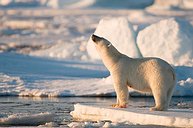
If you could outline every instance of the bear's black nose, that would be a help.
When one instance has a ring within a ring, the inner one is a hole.
[[[92,38],[93,42],[95,42],[95,43],[99,41],[100,41],[101,37],[97,36],[93,34],[91,38]]]
[[[91,37],[94,42],[96,42],[96,35],[93,34]]]

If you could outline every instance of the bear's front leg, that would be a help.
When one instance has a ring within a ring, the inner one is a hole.
[[[117,100],[116,104],[112,104],[111,106],[115,108],[117,105],[118,107],[119,102],[118,98],[115,99]]]
[[[128,88],[126,84],[126,82],[115,82],[114,87],[117,97],[117,103],[112,105],[112,107],[117,108],[126,108],[128,103]]]

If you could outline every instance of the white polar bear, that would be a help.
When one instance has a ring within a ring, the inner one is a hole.
[[[112,76],[114,82],[114,86],[117,96],[117,103],[111,106],[118,108],[123,108],[127,107],[128,99],[128,87],[142,92],[150,92],[153,94],[155,101],[155,107],[153,107],[149,110],[155,110],[160,111],[167,110],[173,93],[174,88],[176,84],[176,77],[173,69],[168,63],[161,59],[157,58],[150,58],[134,59],[122,54],[107,40],[101,37],[95,36],[97,35],[92,35],[92,39],[95,44],[96,48],[100,55],[104,64],[110,72]]]

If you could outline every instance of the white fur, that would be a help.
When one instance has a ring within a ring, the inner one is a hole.
[[[176,82],[176,79],[175,74],[173,69],[168,63],[161,59],[157,58],[150,58],[134,59],[122,54],[107,40],[103,38],[93,35],[92,34],[92,39],[95,43],[98,51],[101,57],[103,62],[110,72],[113,78],[114,83],[114,87],[117,95],[117,103],[112,106],[117,107],[126,107],[126,106],[128,102],[128,88],[130,88],[143,92],[150,92],[153,94],[155,101],[155,107],[151,108],[151,110],[167,110],[169,103],[171,99]]]

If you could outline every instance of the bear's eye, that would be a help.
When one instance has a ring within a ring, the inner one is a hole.
[[[111,43],[107,45],[108,49],[112,44]]]

